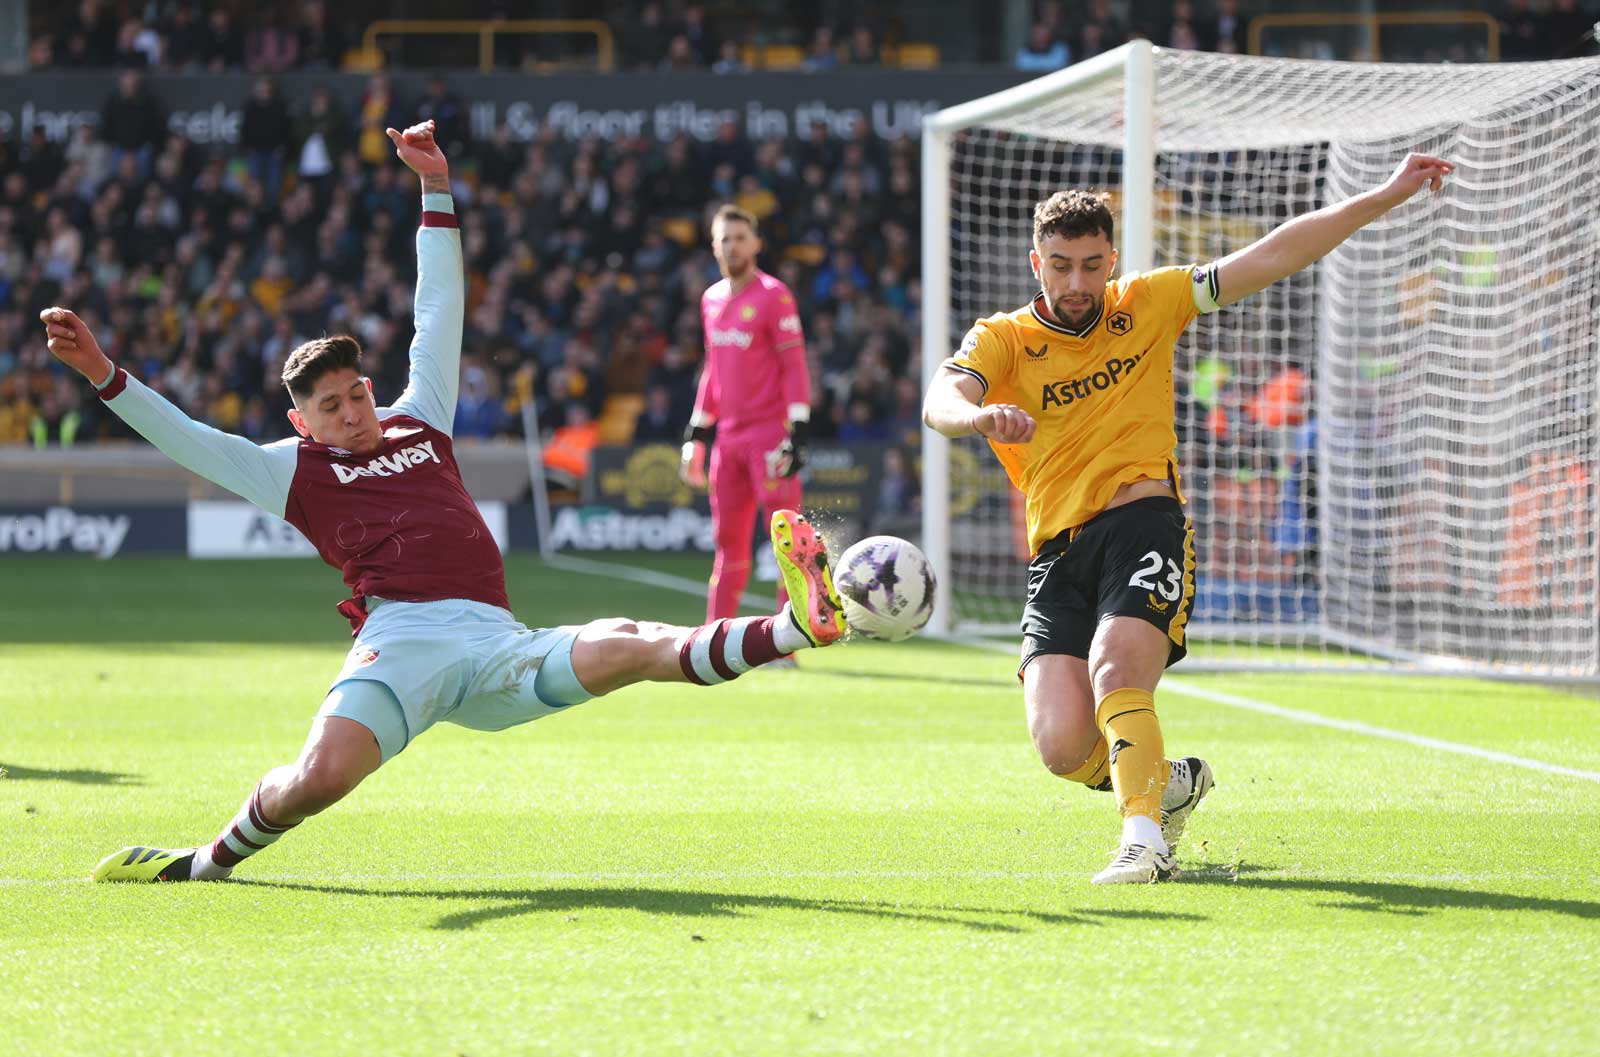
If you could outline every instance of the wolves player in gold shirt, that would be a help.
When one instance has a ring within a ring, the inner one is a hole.
[[[924,422],[947,437],[984,435],[1025,499],[1030,561],[1020,674],[1032,738],[1045,766],[1060,777],[1114,793],[1123,821],[1121,846],[1095,884],[1147,882],[1176,876],[1175,847],[1191,812],[1213,785],[1210,767],[1197,757],[1167,760],[1152,695],[1165,668],[1185,654],[1184,633],[1194,590],[1193,529],[1184,513],[1176,456],[1173,387],[1174,343],[1196,316],[1240,300],[1314,262],[1426,185],[1437,192],[1454,166],[1437,158],[1412,153],[1380,187],[1287,222],[1250,246],[1210,264],[1164,268],[1114,278],[1113,216],[1100,197],[1081,191],[1060,191],[1036,206],[1030,264],[1042,290],[1024,307],[978,320],[925,394]]]

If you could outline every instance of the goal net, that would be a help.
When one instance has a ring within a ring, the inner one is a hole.
[[[1197,592],[1190,627],[1193,666],[1406,668],[1546,679],[1594,679],[1600,671],[1600,566],[1595,488],[1600,336],[1600,60],[1465,66],[1378,65],[1267,59],[1172,51],[1137,42],[1081,65],[933,116],[924,130],[924,375],[929,379],[975,319],[1024,305],[1038,288],[1028,269],[1032,205],[1062,187],[1100,188],[1112,194],[1122,270],[1211,261],[1245,245],[1289,218],[1379,185],[1409,150],[1438,154],[1458,165],[1441,194],[1423,194],[1366,228],[1313,268],[1193,324],[1179,343],[1174,391],[1182,473],[1197,540]],[[1015,631],[1024,596],[1027,559],[1018,498],[985,444],[924,433],[924,541],[947,586],[937,619],[942,630]]]

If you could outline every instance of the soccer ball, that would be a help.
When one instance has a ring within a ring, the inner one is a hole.
[[[869,638],[892,642],[906,639],[924,627],[932,616],[935,600],[936,581],[931,565],[918,547],[906,540],[894,536],[878,535],[861,540],[850,547],[840,556],[835,572],[835,583],[841,597],[846,622],[854,630]]]

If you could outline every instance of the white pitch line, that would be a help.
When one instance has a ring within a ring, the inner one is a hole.
[[[1338,719],[1223,692],[1206,689],[1180,678],[1165,677],[1160,687],[1184,695],[1292,721],[1334,729],[1492,761],[1535,771],[1600,783],[1600,772],[1577,769],[1489,749],[1376,726],[1358,721]],[[1015,653],[1015,646],[978,639],[965,639],[965,643],[993,651]]]
[[[1376,726],[1358,721],[1338,719],[1223,692],[1199,687],[1185,680],[1168,677],[1161,682],[1163,688],[1188,696],[1280,718],[1477,758],[1546,773],[1555,774],[1600,783],[1600,772],[1577,769],[1489,749]]]

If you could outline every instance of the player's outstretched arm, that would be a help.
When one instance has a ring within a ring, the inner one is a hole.
[[[1014,405],[999,403],[983,405],[984,385],[973,376],[944,368],[934,380],[925,396],[923,419],[925,425],[947,437],[953,438],[977,433],[997,443],[1024,444],[1031,440],[1037,423],[1026,411]]]
[[[422,193],[422,218],[417,234],[418,271],[415,298],[415,334],[410,351],[410,376],[407,390],[393,406],[394,411],[415,415],[446,434],[452,432],[457,400],[464,315],[464,281],[461,245],[449,180],[448,163],[434,137],[434,122],[428,121],[400,131],[386,129],[400,160],[420,177]]]
[[[277,516],[283,515],[297,460],[296,441],[263,446],[192,420],[175,406],[114,365],[104,354],[87,324],[69,309],[51,306],[39,314],[45,326],[48,347],[55,357],[83,375],[110,409],[175,462]]]
[[[1217,265],[1217,303],[1223,306],[1240,300],[1316,262],[1359,230],[1408,199],[1425,186],[1436,192],[1442,188],[1444,177],[1454,170],[1454,164],[1435,157],[1410,153],[1382,186],[1288,221],[1255,243],[1222,259]]]

